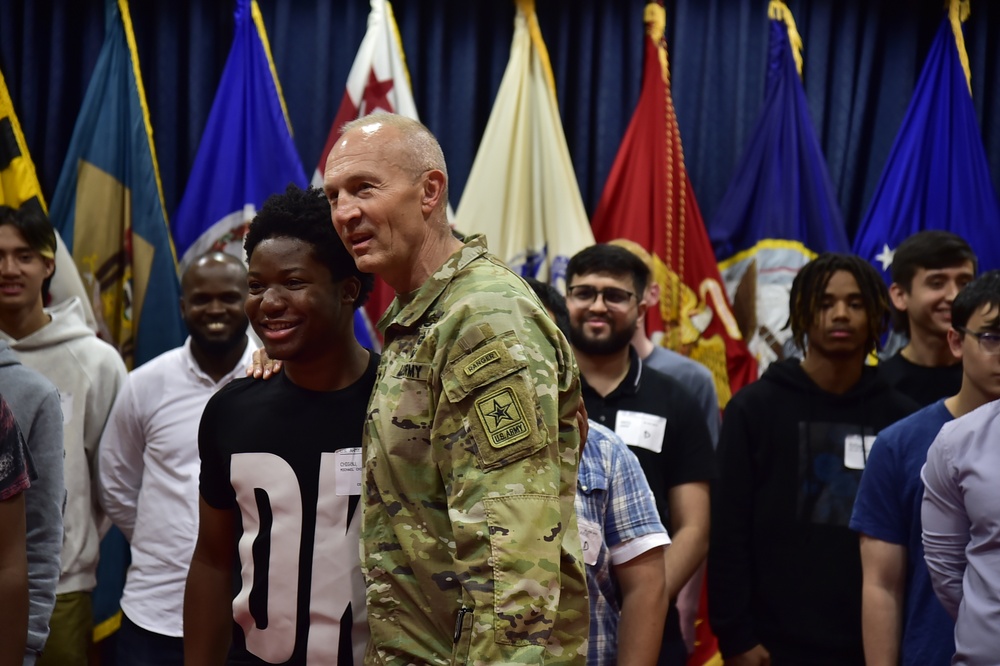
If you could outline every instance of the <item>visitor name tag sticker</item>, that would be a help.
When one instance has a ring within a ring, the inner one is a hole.
[[[624,441],[628,445],[646,449],[657,453],[661,452],[667,423],[667,418],[647,413],[623,410],[617,413],[615,431]]]
[[[854,434],[845,437],[844,446],[844,466],[849,469],[860,470],[865,469],[866,463],[876,436],[872,435],[865,435],[865,436]]]
[[[360,446],[336,450],[336,459],[335,488],[337,496],[361,495],[362,477],[362,455]]]
[[[596,565],[603,540],[603,536],[600,526],[594,522],[586,519],[578,518],[578,525],[584,561],[586,565]]]

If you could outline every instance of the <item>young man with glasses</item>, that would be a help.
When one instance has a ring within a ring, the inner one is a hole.
[[[962,363],[962,385],[957,394],[927,407],[886,431],[876,444],[858,496],[858,507],[851,525],[862,532],[861,552],[865,567],[865,648],[871,647],[868,664],[995,664],[998,646],[994,619],[999,611],[995,557],[989,554],[999,539],[995,509],[998,498],[1000,460],[995,453],[997,401],[1000,396],[1000,271],[990,271],[964,288],[955,299],[948,339],[952,352]],[[933,600],[932,586],[945,608]],[[948,615],[959,620],[953,627]]]
[[[886,429],[877,438],[860,485],[850,526],[861,534],[861,553],[864,581],[862,602],[866,659],[870,666],[901,664],[905,666],[947,666],[954,652],[953,623],[933,595],[921,541],[920,507],[924,489],[919,475],[932,441],[946,423],[1000,397],[1000,271],[990,271],[964,288],[955,298],[951,308],[951,328],[948,333],[949,346],[963,372],[959,393],[930,405]]]
[[[684,664],[688,651],[680,633],[679,616],[673,600],[707,555],[709,519],[709,481],[715,476],[714,457],[709,433],[697,401],[679,382],[644,365],[631,343],[635,330],[643,323],[647,305],[642,298],[649,277],[647,268],[639,258],[622,247],[604,244],[589,247],[571,258],[567,268],[567,303],[570,319],[570,339],[581,371],[584,400],[591,419],[615,431],[635,453],[652,490],[662,522],[667,526],[672,544],[665,553],[666,589],[670,602],[659,664]]]

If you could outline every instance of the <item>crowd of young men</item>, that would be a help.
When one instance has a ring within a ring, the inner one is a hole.
[[[683,588],[697,590],[707,557],[710,618],[726,664],[945,664],[989,664],[1000,651],[992,620],[1000,607],[998,452],[993,444],[1000,393],[1000,273],[976,277],[976,256],[963,240],[945,232],[918,233],[897,248],[888,290],[873,267],[853,255],[824,254],[802,268],[791,287],[789,326],[803,356],[777,363],[732,398],[720,423],[710,375],[692,361],[654,346],[645,329],[645,312],[659,300],[648,254],[628,242],[591,246],[569,260],[566,297],[521,279],[488,253],[483,237],[459,240],[446,221],[448,172],[437,140],[418,122],[384,113],[349,123],[327,159],[323,190],[295,188],[267,199],[245,237],[249,268],[220,253],[200,257],[183,274],[181,308],[190,340],[127,375],[115,350],[92,334],[74,301],[46,309],[45,291],[55,269],[55,236],[43,215],[0,207],[0,419],[0,508],[4,533],[0,572],[5,601],[0,663],[86,664],[97,538],[110,518],[129,539],[132,550],[117,663],[124,664],[685,664],[692,622],[678,611]],[[398,294],[379,324],[386,343],[381,358],[355,339],[352,318],[371,290],[374,273]],[[250,361],[247,321],[277,367],[267,381],[237,377]],[[870,367],[891,314],[908,341],[896,355]]]

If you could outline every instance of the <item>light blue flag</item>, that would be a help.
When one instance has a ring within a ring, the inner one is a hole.
[[[235,35],[184,195],[177,210],[173,226],[174,238],[183,266],[209,250],[221,250],[244,259],[243,243],[249,224],[268,196],[283,192],[290,183],[305,189],[309,183],[293,142],[290,124],[271,55],[261,14],[255,0],[237,0],[235,14]],[[361,321],[356,321],[356,332],[361,343],[371,348],[369,332]]]
[[[106,0],[106,36],[73,133],[50,211],[51,220],[67,244],[89,292],[100,292],[101,307],[95,311],[103,338],[117,345],[130,369],[184,342],[185,333],[179,310],[179,287],[175,256],[170,239],[151,130],[127,0]],[[96,587],[93,594],[94,636],[97,641],[116,631],[120,623],[119,601],[128,564],[128,543],[115,527],[103,538]]]
[[[746,149],[708,230],[722,275],[745,339],[762,373],[769,363],[796,353],[787,324],[790,287],[799,269],[822,251],[846,252],[850,248],[833,186],[810,116],[800,76],[802,44],[790,11],[783,2],[772,0],[768,9],[770,29],[767,78],[763,108]]]
[[[175,257],[170,238],[149,118],[127,0],[106,0],[106,36],[78,117],[49,214],[53,224],[66,242],[89,292],[100,291],[101,308],[96,313],[103,337],[118,347],[130,369],[184,342],[185,332],[179,310],[179,286]]]
[[[874,264],[889,284],[894,249],[907,237],[921,230],[938,229],[952,232],[967,240],[978,256],[980,270],[1000,269],[1000,206],[991,181],[987,159],[970,93],[968,73],[963,66],[964,40],[958,12],[962,4],[955,2],[939,27],[900,130],[891,151],[869,209],[855,238],[854,252]]]

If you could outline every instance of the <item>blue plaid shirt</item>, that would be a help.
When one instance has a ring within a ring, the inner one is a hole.
[[[642,549],[629,555],[618,562],[627,561],[650,549],[670,543],[657,511],[652,493],[636,457],[616,434],[600,424],[590,421],[590,429],[580,462],[575,504],[584,546],[591,615],[587,666],[614,665],[617,660],[617,641],[620,606],[616,580],[612,576],[614,551],[640,537],[645,537]],[[586,536],[598,532],[597,538]],[[596,547],[597,554],[595,559],[592,550]]]

